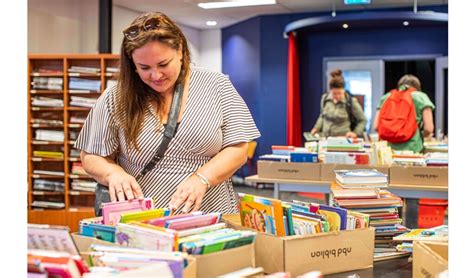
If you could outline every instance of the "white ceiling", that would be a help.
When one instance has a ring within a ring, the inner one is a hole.
[[[344,0],[276,0],[277,4],[271,5],[214,9],[202,9],[196,5],[201,2],[213,2],[210,0],[113,0],[114,4],[140,13],[152,11],[159,11],[166,14],[179,23],[198,29],[220,29],[259,15],[313,12],[320,12],[327,11],[329,15],[335,3],[336,11],[349,10],[360,10],[386,8],[401,7],[413,7],[415,1],[419,7],[429,5],[437,5],[448,4],[448,0],[372,0],[371,5],[344,5]],[[217,21],[217,26],[207,26],[205,22],[209,20]]]

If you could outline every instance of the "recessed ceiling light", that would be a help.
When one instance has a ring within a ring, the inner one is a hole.
[[[341,26],[345,29],[346,29],[350,26],[348,24],[344,24]]]
[[[226,8],[233,7],[251,6],[276,4],[276,0],[238,0],[236,1],[230,1],[226,2],[222,1],[210,2],[198,3],[198,6],[204,9]]]
[[[408,26],[409,24],[409,22],[408,21],[404,21],[403,24],[404,26]]]
[[[215,21],[208,21],[207,20],[206,25],[211,26],[216,26],[217,24],[217,22]]]

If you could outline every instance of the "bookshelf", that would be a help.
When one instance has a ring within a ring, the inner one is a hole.
[[[90,186],[93,179],[83,173],[76,173],[80,162],[79,152],[72,147],[94,102],[107,87],[117,80],[119,56],[111,54],[29,54],[28,59],[28,123],[28,223],[34,223],[64,225],[69,226],[72,232],[77,231],[79,219],[94,217],[94,192],[77,189],[77,184],[86,184]]]

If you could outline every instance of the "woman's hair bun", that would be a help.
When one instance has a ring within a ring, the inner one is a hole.
[[[338,76],[342,76],[342,70],[338,69],[335,70],[333,70],[330,74],[332,78],[333,76],[333,78]]]

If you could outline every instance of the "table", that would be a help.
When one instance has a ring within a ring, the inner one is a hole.
[[[405,258],[400,258],[382,261],[374,262],[374,267],[366,269],[350,271],[346,272],[324,275],[324,278],[373,278],[371,277],[378,278],[386,278],[401,277],[412,278],[412,262],[408,262],[408,257],[403,257]]]
[[[265,178],[261,178],[256,175],[245,177],[246,182],[263,183],[270,183],[274,184],[274,198],[280,199],[280,191],[300,192],[323,193],[328,196],[330,192],[330,181],[297,180],[291,179]],[[388,190],[398,196],[404,198],[419,198],[442,199],[448,199],[448,187],[423,185],[412,185],[390,184]]]

